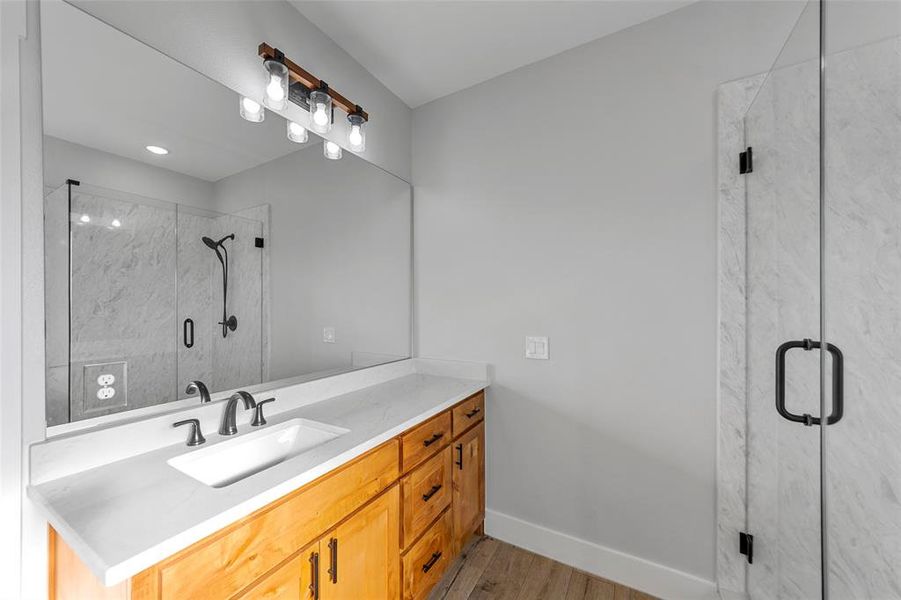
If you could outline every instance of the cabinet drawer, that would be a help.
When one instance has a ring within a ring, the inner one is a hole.
[[[425,529],[450,503],[452,495],[452,483],[451,466],[452,460],[451,447],[447,446],[444,450],[414,470],[402,480],[403,518],[403,548],[409,546]]]
[[[393,440],[334,472],[308,485],[224,530],[158,564],[159,597],[165,600],[192,598],[227,598],[276,566],[392,484],[399,477],[397,440]]]
[[[402,471],[406,472],[445,447],[451,441],[451,416],[448,410],[433,418],[403,435],[401,439],[402,447]]]
[[[440,579],[452,559],[452,520],[451,513],[448,509],[443,515],[413,546],[403,557],[403,600],[419,600],[427,597],[434,586]]]
[[[484,416],[484,392],[481,391],[465,400],[453,408],[453,438],[457,437],[471,426],[483,420]]]

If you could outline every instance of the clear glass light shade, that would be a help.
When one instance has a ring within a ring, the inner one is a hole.
[[[361,152],[365,150],[366,133],[365,130],[365,121],[361,115],[351,113],[348,117],[350,128],[348,135],[348,140],[349,148],[355,152]]]
[[[288,97],[289,76],[287,67],[283,63],[273,60],[268,60],[263,63],[267,73],[267,78],[264,103],[268,107],[274,110],[282,110],[287,107]]]
[[[324,140],[323,147],[323,153],[326,158],[332,160],[337,160],[341,159],[342,155],[342,149],[339,145],[332,141]]]
[[[325,91],[315,90],[310,93],[309,99],[311,123],[311,128],[318,133],[327,133],[331,130],[332,124],[332,99]]]
[[[300,143],[304,143],[308,141],[308,131],[302,126],[292,121],[287,121],[287,138],[293,142]]]
[[[239,102],[240,116],[246,120],[252,122],[262,122],[265,117],[265,111],[262,105],[251,99],[241,96]]]

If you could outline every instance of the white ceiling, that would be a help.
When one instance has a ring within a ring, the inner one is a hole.
[[[303,146],[287,141],[285,119],[268,112],[264,123],[254,124],[241,119],[238,112],[238,94],[64,2],[42,2],[42,56],[45,134],[107,152],[210,181],[215,181],[298,150]],[[145,145],[158,145],[171,150],[169,155],[157,156],[145,151]],[[311,134],[309,144],[319,139]]]
[[[690,4],[693,0],[492,1],[488,0],[399,1],[369,0],[331,1],[290,0],[295,7],[412,108],[521,67]]]

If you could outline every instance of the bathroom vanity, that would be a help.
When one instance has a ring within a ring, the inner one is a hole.
[[[192,449],[180,443],[31,486],[31,497],[45,510],[50,522],[50,598],[180,599],[185,598],[281,598],[424,599],[472,534],[481,530],[484,514],[485,381],[425,373],[413,360],[371,369],[373,377],[383,370],[388,380],[272,415],[267,425],[251,431],[247,414],[239,414],[239,434],[226,440],[211,432],[208,443]],[[298,421],[327,424],[340,434],[310,449],[230,483],[202,482],[173,465],[175,459],[240,444],[252,448],[252,438]],[[335,379],[359,377],[366,371],[343,375]],[[280,394],[291,404],[291,389]],[[297,387],[321,386],[324,380]]]

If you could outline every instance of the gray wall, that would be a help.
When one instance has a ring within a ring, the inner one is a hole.
[[[376,353],[400,358],[410,356],[410,185],[345,151],[342,161],[325,160],[320,143],[214,183],[218,211],[233,213],[262,204],[269,204],[271,232],[267,232],[269,262],[270,380],[333,369],[345,369],[353,366],[353,353]],[[336,328],[336,343],[323,343],[323,327]]]
[[[801,9],[796,2],[701,2],[434,102],[414,110],[413,170],[416,202],[416,341],[419,355],[486,361],[495,366],[495,382],[489,394],[488,447],[488,509],[710,580],[714,579],[716,383],[716,210],[715,91],[719,83],[768,69]],[[525,335],[549,335],[551,358],[546,362],[523,359]],[[552,103],[555,88],[576,101],[570,106]]]

